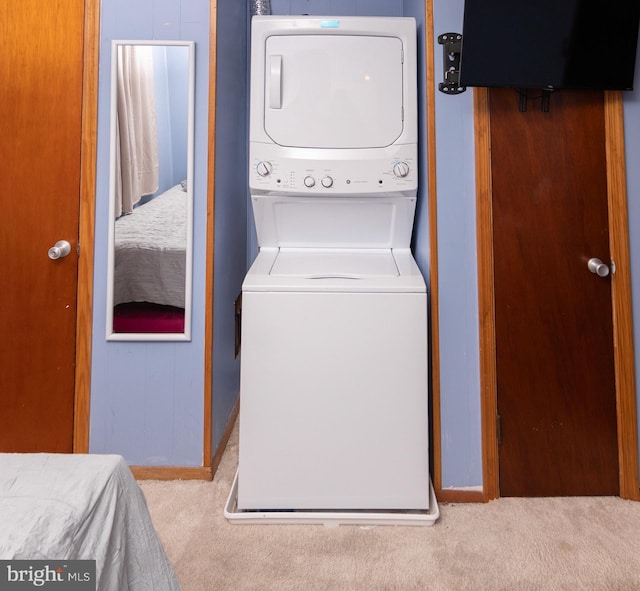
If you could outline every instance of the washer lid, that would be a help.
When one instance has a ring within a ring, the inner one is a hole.
[[[310,279],[325,279],[332,278],[361,279],[371,277],[397,277],[399,273],[391,250],[378,249],[340,251],[321,249],[281,249],[270,271],[270,275],[288,277],[302,277]]]
[[[426,293],[426,285],[419,269],[409,249],[293,249],[261,248],[243,283],[243,292],[338,293]]]

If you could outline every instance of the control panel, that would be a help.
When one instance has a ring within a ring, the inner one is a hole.
[[[287,193],[308,194],[355,194],[398,193],[414,194],[417,189],[417,164],[415,155],[409,150],[386,157],[333,160],[329,159],[321,160],[283,157],[279,154],[270,155],[268,148],[262,151],[254,148],[251,152],[249,178],[251,190],[267,194]]]

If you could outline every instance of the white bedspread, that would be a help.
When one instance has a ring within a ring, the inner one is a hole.
[[[112,455],[29,454],[0,454],[0,559],[47,559],[51,560],[86,559],[96,560],[97,589],[101,591],[179,590],[180,586],[153,527],[143,494],[122,456]]]
[[[114,305],[126,302],[147,302],[185,308],[185,283],[187,228],[187,204],[188,195],[178,184],[149,202],[134,209],[132,213],[115,221],[114,291]]]

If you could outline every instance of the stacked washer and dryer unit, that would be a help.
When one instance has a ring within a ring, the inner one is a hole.
[[[438,516],[429,479],[427,297],[425,283],[410,251],[418,182],[416,54],[416,26],[412,18],[255,16],[252,21],[249,184],[260,252],[243,283],[239,466],[233,492],[237,502],[227,516],[315,521],[397,522],[430,523]]]

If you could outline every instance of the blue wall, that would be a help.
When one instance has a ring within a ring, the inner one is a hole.
[[[91,401],[90,448],[91,453],[120,453],[132,465],[162,465],[201,466],[203,462],[204,338],[207,172],[209,0],[103,0],[101,18],[100,62],[96,198],[93,337]],[[111,43],[113,39],[127,40],[195,40],[196,86],[194,188],[193,321],[191,342],[107,342],[105,330],[109,185],[109,143]]]
[[[480,404],[478,304],[475,216],[475,175],[472,89],[459,95],[446,95],[436,90],[435,105],[436,119],[437,192],[438,264],[439,298],[441,439],[442,459],[442,488],[478,486],[482,484]],[[464,0],[434,0],[434,47],[436,83],[442,81],[442,46],[437,43],[438,35],[449,32],[461,32]]]

